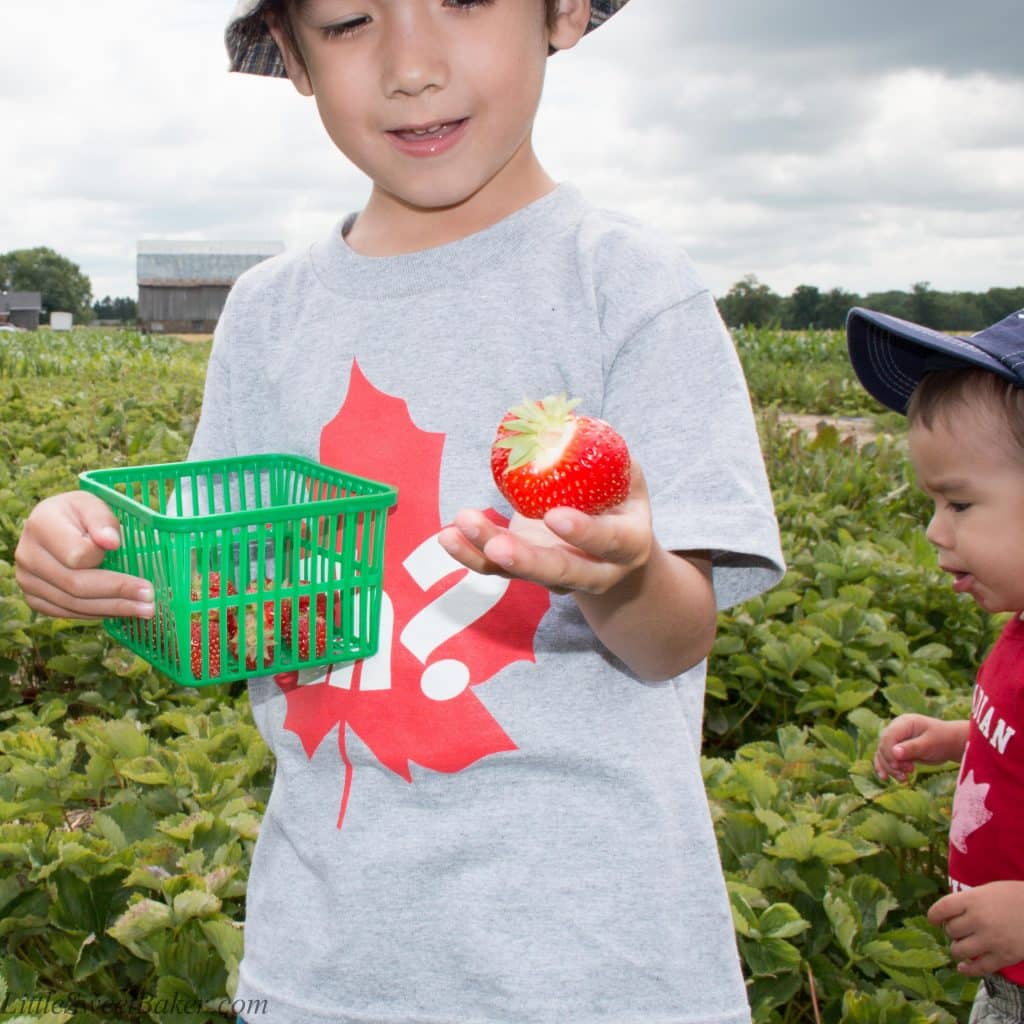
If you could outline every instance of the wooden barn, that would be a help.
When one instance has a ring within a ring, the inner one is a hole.
[[[41,292],[11,292],[0,292],[0,324],[10,324],[24,329],[35,330],[40,326],[41,306]]]
[[[141,240],[137,249],[138,323],[140,330],[151,333],[208,333],[214,330],[231,286],[244,271],[264,260],[283,251],[284,243],[260,241],[211,241]]]

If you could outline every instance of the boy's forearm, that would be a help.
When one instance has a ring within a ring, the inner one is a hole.
[[[958,761],[962,758],[966,748],[969,736],[970,722],[969,718],[950,722],[952,739],[955,751],[954,755],[950,757],[950,761]]]
[[[575,597],[588,624],[604,645],[642,679],[653,681],[668,679],[694,666],[707,656],[714,641],[717,615],[709,558],[701,553],[674,554],[656,545],[647,563],[609,591],[599,595],[576,592]]]

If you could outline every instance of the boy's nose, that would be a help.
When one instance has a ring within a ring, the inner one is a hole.
[[[448,65],[442,33],[424,5],[408,5],[395,16],[383,46],[382,85],[386,96],[414,96],[432,88],[443,88],[448,79]]]
[[[937,548],[948,548],[950,545],[949,532],[941,513],[938,509],[934,511],[928,524],[925,535],[928,541]]]

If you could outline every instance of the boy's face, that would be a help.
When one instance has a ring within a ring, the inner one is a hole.
[[[953,574],[955,591],[970,594],[981,607],[991,612],[1024,610],[1024,459],[1014,455],[1014,440],[999,413],[966,405],[936,418],[929,429],[917,421],[909,430],[910,454],[920,486],[936,505],[926,536],[937,549],[940,568]]]
[[[499,203],[510,198],[513,209],[521,205],[517,194],[531,185],[527,178],[537,170],[531,142],[532,125],[541,94],[549,42],[570,47],[576,38],[559,39],[559,32],[575,34],[562,17],[549,31],[543,0],[311,0],[294,8],[293,23],[304,61],[290,60],[278,29],[274,31],[294,85],[304,94],[315,96],[322,122],[336,146],[382,190],[406,208],[435,210],[456,206],[488,189]],[[581,35],[590,11],[579,17]],[[569,7],[581,7],[579,0],[570,0]]]

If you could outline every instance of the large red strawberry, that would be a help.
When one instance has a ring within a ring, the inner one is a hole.
[[[317,657],[323,656],[326,649],[327,594],[319,592],[316,596],[316,610],[311,630],[309,609],[310,605],[309,595],[300,595],[299,602],[297,649],[296,654],[301,661],[310,658],[310,636],[313,632],[313,648]],[[282,606],[281,636],[283,644],[290,647],[293,639],[293,625],[290,599],[283,599]]]
[[[200,679],[203,675],[203,656],[204,640],[208,651],[208,675],[217,677],[221,672],[220,627],[220,612],[216,609],[211,609],[204,620],[202,613],[193,613],[190,618],[190,660],[193,677]],[[221,595],[220,573],[210,572],[207,577],[207,595],[213,599]],[[227,629],[229,645],[237,632],[237,611],[229,608],[227,615]],[[197,602],[200,598],[203,578],[197,574],[193,578],[190,598]],[[225,590],[230,596],[238,593],[233,583],[229,581]]]
[[[229,638],[229,643],[233,656],[237,659],[243,653],[245,667],[250,670],[269,667],[273,662],[275,651],[274,631],[275,619],[275,603],[273,599],[263,601],[262,612],[256,602],[246,602],[243,624]],[[246,594],[256,594],[258,590],[257,582],[252,582],[246,589]],[[266,579],[263,588],[268,591],[274,587],[274,580]],[[259,622],[262,616],[263,629],[262,642],[259,635]]]
[[[623,438],[607,422],[573,412],[579,399],[568,400],[564,393],[537,401],[527,400],[506,412],[491,448],[491,468],[496,485],[513,507],[524,516],[539,519],[551,508],[568,505],[593,516],[622,503],[630,491],[630,456]]]

